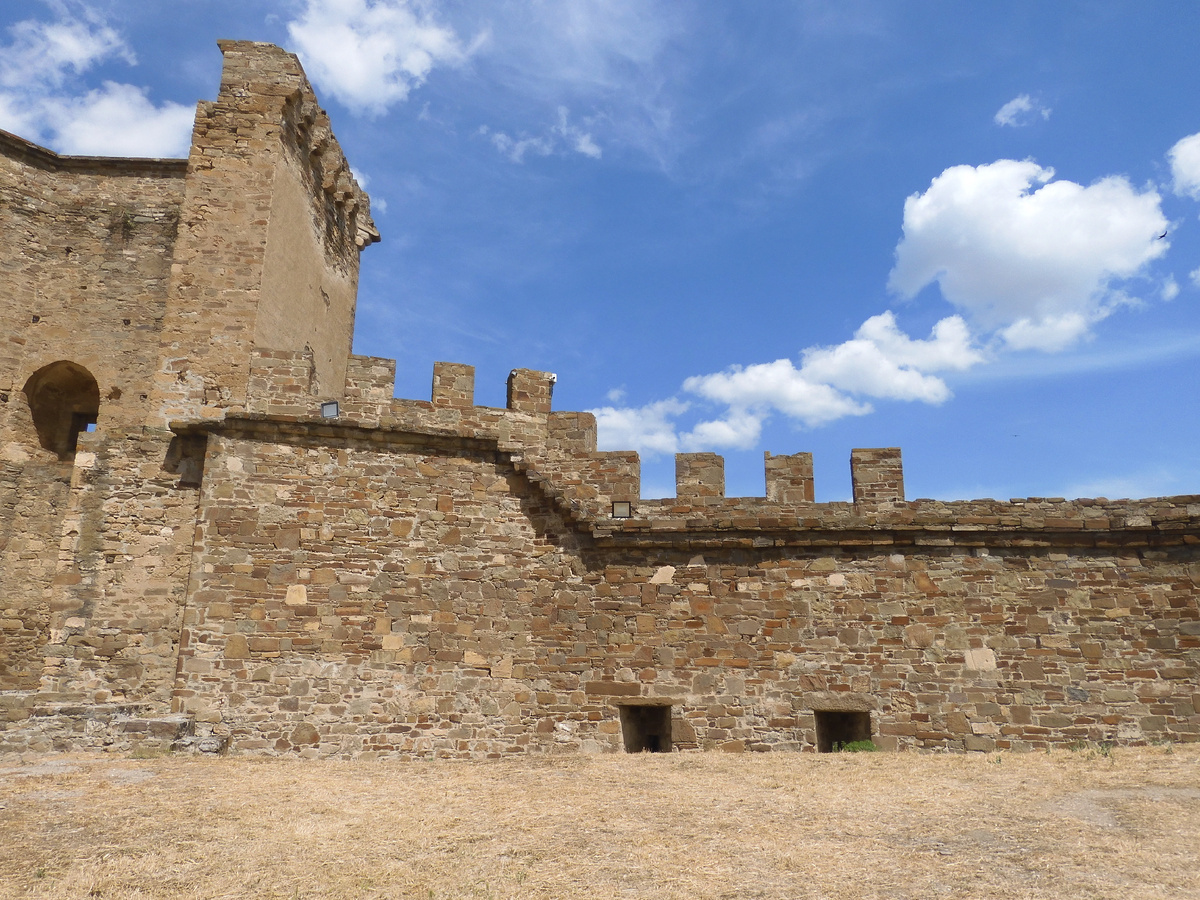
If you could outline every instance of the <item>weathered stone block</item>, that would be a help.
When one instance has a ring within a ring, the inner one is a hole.
[[[874,504],[900,502],[904,501],[904,486],[900,448],[883,448],[879,449],[852,449],[850,465],[854,503],[859,504]]]
[[[551,403],[553,388],[556,378],[554,374],[525,369],[513,369],[508,378],[507,409],[511,410],[547,416],[551,411]]]
[[[474,406],[475,372],[474,366],[445,362],[435,362],[433,374],[432,402],[435,407],[468,408]]]
[[[813,458],[811,453],[802,453],[786,456],[772,455],[768,450],[765,455],[766,489],[766,499],[783,504],[791,504],[813,502],[814,496]]]
[[[689,503],[706,503],[723,499],[725,494],[724,458],[714,453],[676,453],[676,493],[679,501]]]

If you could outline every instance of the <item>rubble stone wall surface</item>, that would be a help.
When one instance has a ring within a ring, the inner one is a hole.
[[[25,692],[0,698],[0,720],[35,724],[38,734],[77,735],[80,708],[118,718],[168,709],[177,666],[181,616],[189,583],[205,438],[177,436],[167,429],[162,410],[210,418],[243,404],[255,340],[302,353],[314,369],[305,390],[341,391],[349,355],[359,251],[376,238],[365,195],[359,190],[295,57],[268,45],[224,42],[225,68],[218,100],[200,105],[189,160],[139,160],[66,157],[0,133],[0,319],[5,331],[0,366],[0,691]]]
[[[1200,644],[1194,580],[1200,571],[1194,550],[1116,552],[1091,546],[1025,548],[920,546],[894,534],[848,546],[828,532],[829,546],[752,546],[739,531],[621,545],[571,527],[541,492],[493,450],[397,434],[385,443],[348,427],[339,435],[258,421],[245,434],[210,441],[198,551],[207,563],[189,603],[177,706],[238,749],[319,754],[492,756],[515,752],[620,749],[622,704],[670,705],[674,747],[738,751],[813,748],[816,711],[866,711],[877,743],[888,748],[1027,749],[1080,740],[1128,742],[1200,739],[1195,666]],[[762,512],[764,500],[736,502],[743,513]]]
[[[554,374],[514,368],[504,409],[476,406],[473,367],[437,362],[429,399],[394,399],[395,361],[351,354],[359,252],[377,239],[368,208],[295,57],[269,45],[224,41],[225,69],[218,99],[199,105],[189,160],[97,160],[63,157],[0,134],[0,573],[0,751],[155,747],[315,756],[494,757],[508,754],[634,750],[812,751],[867,736],[886,749],[959,750],[1032,749],[1079,741],[1200,741],[1200,496],[1131,500],[907,501],[898,448],[853,450],[850,502],[815,503],[811,454],[765,455],[766,497],[726,498],[723,458],[709,452],[679,455],[675,498],[642,499],[637,453],[598,451],[594,416],[552,410]]]
[[[256,349],[311,352],[315,367],[314,384],[332,397],[341,394],[352,337],[359,250],[379,238],[369,214],[369,200],[358,186],[296,57],[267,44],[221,41],[225,62],[219,99],[198,105],[163,330],[160,365],[151,402],[156,423],[187,416],[218,418],[227,409],[245,409],[251,357]]]
[[[39,685],[49,641],[58,639],[79,610],[94,604],[95,597],[82,588],[81,567],[95,566],[101,500],[94,490],[95,449],[141,426],[145,402],[158,362],[158,332],[164,312],[171,255],[183,190],[184,167],[180,161],[133,160],[62,157],[0,132],[0,324],[5,338],[0,343],[0,689],[31,689]],[[71,386],[50,384],[44,391],[34,391],[43,373],[68,366],[68,383],[92,380],[96,434],[85,434],[88,451],[63,459],[55,446],[45,446],[34,413],[37,403]]]

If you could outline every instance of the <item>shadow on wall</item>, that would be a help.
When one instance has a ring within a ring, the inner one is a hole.
[[[62,360],[41,368],[28,379],[23,390],[28,403],[39,442],[43,448],[56,454],[65,461],[74,455],[79,434],[96,424],[99,410],[99,390],[97,382],[87,369],[73,362]]]

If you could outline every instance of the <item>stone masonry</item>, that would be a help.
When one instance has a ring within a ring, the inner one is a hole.
[[[360,252],[378,239],[368,207],[296,58],[270,45],[222,41],[225,65],[218,99],[200,104],[188,160],[67,158],[0,132],[0,751],[151,746],[315,756],[494,757],[517,753],[635,750],[813,751],[867,736],[886,749],[1031,749],[1079,741],[1200,741],[1200,496],[1136,500],[907,501],[899,449],[852,451],[853,502],[814,503],[812,455],[765,455],[766,497],[726,498],[723,459],[708,452],[678,455],[676,498],[641,499],[637,454],[597,451],[593,416],[552,410],[554,375],[517,368],[509,378],[506,409],[475,406],[472,366],[437,362],[429,401],[394,399],[395,362],[350,353]]]

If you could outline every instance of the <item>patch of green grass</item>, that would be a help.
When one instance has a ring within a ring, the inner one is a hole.
[[[1093,742],[1082,740],[1066,744],[1067,749],[1073,752],[1086,751],[1087,759],[1103,758],[1113,760],[1114,742],[1108,741]]]
[[[881,750],[871,739],[864,740],[845,742],[834,742],[833,749],[834,752],[875,752]]]

